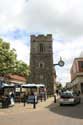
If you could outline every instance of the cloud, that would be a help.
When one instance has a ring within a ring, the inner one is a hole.
[[[58,79],[65,84],[66,81],[71,81],[70,76],[70,70],[73,63],[74,58],[76,58],[80,57],[80,52],[82,57],[83,56],[82,52],[83,54],[83,43],[82,42],[83,38],[78,38],[78,39],[71,41],[65,41],[67,42],[62,41],[64,42],[54,41],[53,46],[53,50],[54,54],[53,55],[55,65],[59,60],[60,55],[61,56],[65,63],[64,67],[61,68],[57,66],[54,68],[56,68],[57,76],[58,76],[57,79]]]
[[[22,16],[23,14],[22,24],[26,24],[26,26],[30,31],[34,31],[47,32],[57,33],[56,32],[62,35],[63,36],[68,37],[72,36],[71,37],[75,36],[76,37],[78,35],[82,35],[83,31],[83,18],[82,14],[83,10],[82,4],[83,6],[83,1],[81,0],[80,1],[76,0],[70,0],[69,2],[66,0],[41,0],[43,1],[37,0],[31,0],[26,6],[23,11]]]
[[[43,1],[37,0],[27,0],[29,1],[23,0],[12,0],[14,1],[8,0],[3,0],[3,2],[0,2],[0,16],[1,14],[0,21],[0,27],[8,30],[13,28],[20,28],[29,30],[31,32],[45,32],[58,33],[64,37],[77,37],[78,35],[82,35],[83,31],[83,18],[82,14],[83,10],[82,4],[83,6],[83,1],[81,0],[69,0],[71,1],[63,0],[41,0]]]
[[[3,30],[12,30],[10,29],[18,27],[18,24],[21,22],[18,21],[18,17],[19,15],[22,11],[25,5],[25,0],[11,0],[13,1],[9,0],[5,0],[7,1],[4,0],[2,1],[0,1],[0,28]]]
[[[29,62],[30,58],[29,60],[30,56],[30,46],[27,46],[23,41],[19,40],[14,40],[16,41],[10,42],[11,44],[11,48],[15,48],[16,50],[16,52],[18,56],[17,55],[18,60],[22,60],[29,65]]]
[[[1,31],[0,33],[0,37],[5,41],[9,42],[10,43],[10,47],[15,49],[17,54],[17,58],[18,60],[22,60],[29,65],[29,62],[30,58],[29,60],[30,56],[30,37],[28,33],[26,32],[28,31],[23,31],[22,29],[22,31],[17,29],[17,30],[5,32],[1,34]]]

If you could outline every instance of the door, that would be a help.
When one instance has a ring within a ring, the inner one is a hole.
[[[81,93],[83,93],[83,83],[81,83]]]

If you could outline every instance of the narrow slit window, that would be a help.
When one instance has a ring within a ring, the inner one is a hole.
[[[40,44],[40,52],[43,52],[44,50],[43,44]]]

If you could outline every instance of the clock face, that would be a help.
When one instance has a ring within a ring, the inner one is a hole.
[[[64,62],[61,60],[58,62],[59,66],[64,66]]]

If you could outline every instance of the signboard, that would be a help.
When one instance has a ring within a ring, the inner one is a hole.
[[[29,97],[28,95],[27,102],[28,103],[33,103],[31,104],[35,103],[33,102],[38,103],[37,96],[31,95]]]

